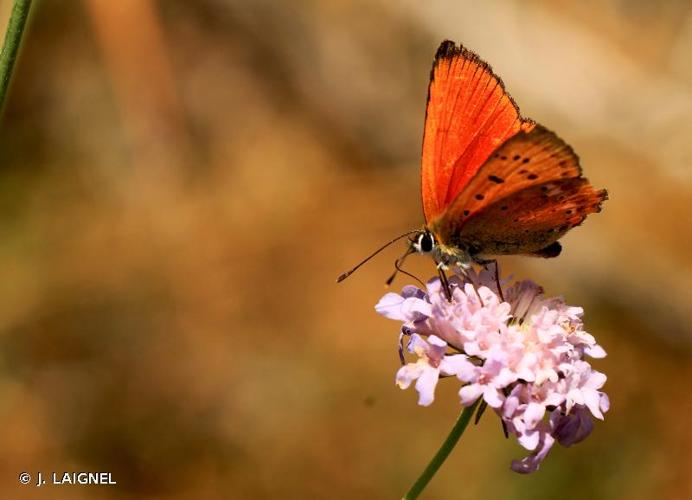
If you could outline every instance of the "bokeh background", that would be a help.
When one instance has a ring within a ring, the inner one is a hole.
[[[537,280],[548,291],[586,309],[586,325],[610,354],[595,367],[607,373],[612,409],[587,441],[571,449],[556,447],[538,473],[524,477],[508,471],[510,460],[524,455],[516,441],[503,439],[497,419],[487,417],[469,431],[423,496],[432,499],[611,499],[692,498],[692,314],[692,4],[685,0],[516,0],[512,1],[272,0],[36,0],[0,127],[0,498],[112,499],[399,498],[445,437],[459,410],[453,384],[442,383],[433,407],[417,407],[415,393],[395,388],[398,324],[377,316],[373,309],[401,246],[390,249],[339,286],[333,279],[388,238],[421,225],[418,173],[426,90],[432,55],[444,37],[462,42],[491,63],[527,115],[556,130],[577,149],[590,181],[611,193],[604,210],[565,237],[560,259],[505,258],[504,272]],[[111,471],[118,486],[48,487],[19,486],[18,472]],[[410,270],[424,278],[434,273],[430,261],[409,258]],[[1,1],[0,20],[5,25],[11,4]]]

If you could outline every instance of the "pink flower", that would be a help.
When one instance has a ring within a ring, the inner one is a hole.
[[[537,433],[538,439],[535,452],[520,460],[513,460],[511,464],[511,469],[516,472],[527,474],[538,470],[540,464],[546,457],[555,442],[555,439],[550,431],[550,427],[543,422],[541,422],[541,432]]]
[[[409,351],[416,354],[419,358],[415,363],[406,364],[399,369],[396,375],[396,382],[400,388],[405,389],[409,387],[413,380],[417,380],[416,385],[416,390],[419,394],[419,404],[423,406],[429,406],[434,401],[434,390],[437,384],[440,374],[448,376],[455,375],[462,365],[469,362],[461,355],[445,355],[447,344],[442,340],[434,335],[429,336],[427,340],[416,334],[412,334],[408,347]]]
[[[518,282],[500,293],[494,272],[469,270],[468,277],[455,276],[449,279],[453,299],[448,300],[438,278],[432,279],[423,290],[408,285],[401,294],[387,293],[377,305],[375,310],[389,318],[403,322],[400,335],[410,337],[407,350],[418,358],[400,368],[396,377],[397,384],[405,390],[415,380],[420,404],[426,406],[433,402],[435,388],[441,376],[454,376],[461,384],[459,395],[462,406],[472,406],[480,397],[503,421],[505,427],[530,454],[524,459],[512,462],[512,470],[523,473],[536,471],[555,442],[568,447],[586,438],[593,428],[592,416],[601,419],[609,406],[607,395],[601,391],[606,379],[605,375],[592,369],[586,358],[603,358],[606,354],[593,336],[583,330],[582,308],[567,306],[561,298],[546,298],[541,287],[529,281]]]
[[[573,364],[562,366],[566,376],[560,381],[562,391],[565,395],[566,400],[565,405],[568,413],[574,405],[585,405],[590,411],[593,416],[602,420],[604,411],[608,411],[609,403],[607,396],[599,390],[606,383],[606,376],[599,372],[592,370],[591,366],[586,362],[577,360]]]
[[[465,406],[471,406],[481,395],[487,404],[493,408],[500,408],[504,401],[503,389],[518,379],[516,374],[509,369],[505,360],[502,358],[501,353],[497,353],[498,355],[494,358],[488,358],[480,367],[468,362],[462,368],[457,375],[460,380],[469,383],[460,389],[459,394],[461,400],[461,404]]]
[[[569,415],[564,415],[554,412],[555,417],[550,416],[554,431],[553,434],[562,446],[568,447],[581,441],[587,437],[591,432],[593,428],[593,421],[590,417],[589,413],[584,407],[575,406]]]

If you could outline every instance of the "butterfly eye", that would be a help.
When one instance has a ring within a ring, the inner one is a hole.
[[[433,249],[435,245],[434,238],[432,234],[428,232],[423,232],[419,237],[417,242],[415,246],[417,250],[421,253],[430,253]]]

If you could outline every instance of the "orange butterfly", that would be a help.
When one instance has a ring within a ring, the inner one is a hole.
[[[432,255],[445,282],[443,269],[457,265],[462,271],[474,263],[485,264],[488,256],[518,254],[551,257],[559,255],[562,246],[556,241],[572,228],[582,223],[588,214],[600,211],[602,202],[607,199],[607,191],[595,189],[583,176],[578,158],[570,146],[546,128],[521,116],[517,106],[489,65],[471,51],[450,41],[443,41],[435,55],[428,92],[422,155],[421,186],[425,225],[423,229],[406,233],[388,243],[337,280],[341,281],[389,244],[405,236],[412,236],[408,252],[394,264],[399,272],[402,259],[414,252]]]

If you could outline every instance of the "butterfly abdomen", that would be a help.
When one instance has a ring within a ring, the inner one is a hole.
[[[533,255],[546,258],[551,258],[559,256],[562,250],[562,245],[558,242],[553,242],[553,243],[542,249],[538,251],[533,253]]]

